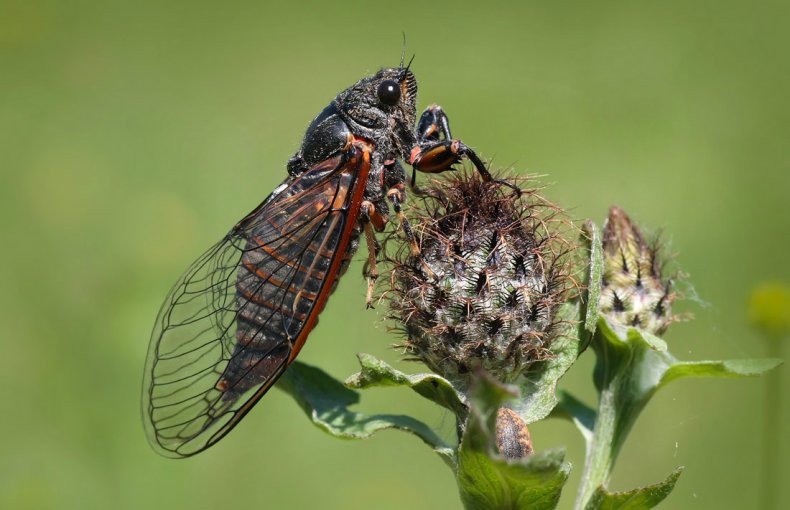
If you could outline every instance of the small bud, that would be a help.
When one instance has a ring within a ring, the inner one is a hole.
[[[498,409],[495,426],[496,442],[499,453],[504,457],[508,459],[521,459],[533,453],[533,447],[531,437],[527,426],[523,419],[514,411],[504,407]]]
[[[662,334],[676,318],[671,313],[671,303],[677,296],[671,291],[672,283],[671,279],[662,279],[662,263],[657,245],[646,243],[639,229],[622,209],[614,206],[609,209],[609,215],[604,227],[603,238],[604,264],[603,286],[601,296],[601,312],[615,325],[638,328],[656,334]]]
[[[421,360],[435,372],[452,381],[467,385],[473,369],[482,368],[502,382],[511,382],[533,363],[547,358],[555,332],[557,306],[567,299],[570,281],[564,255],[570,246],[557,235],[555,226],[567,224],[560,218],[560,210],[541,199],[535,190],[526,190],[518,197],[507,187],[494,183],[484,183],[476,174],[460,173],[449,179],[432,181],[426,192],[427,196],[410,213],[420,253],[415,256],[403,245],[394,256],[389,301],[392,317],[405,333],[406,340],[400,345],[412,359]]]

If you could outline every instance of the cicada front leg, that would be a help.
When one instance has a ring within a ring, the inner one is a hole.
[[[474,150],[459,140],[452,137],[447,116],[441,107],[435,104],[428,107],[419,120],[416,131],[417,139],[417,145],[411,150],[409,162],[415,170],[430,173],[439,173],[453,169],[453,165],[465,158],[469,159],[485,182],[493,182],[507,186],[520,193],[520,189],[512,183],[494,178]],[[416,172],[412,173],[411,187],[416,190]]]

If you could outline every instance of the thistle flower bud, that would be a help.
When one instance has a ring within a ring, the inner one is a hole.
[[[648,245],[639,229],[622,209],[612,206],[604,227],[603,238],[604,271],[601,298],[601,313],[605,315],[613,325],[636,327],[651,333],[660,334],[677,318],[671,314],[671,305],[676,296],[671,290],[673,280],[662,277],[662,262],[657,244]]]
[[[460,173],[449,179],[433,181],[427,188],[427,196],[410,212],[414,232],[420,253],[416,257],[404,245],[390,258],[394,265],[388,297],[393,318],[406,335],[401,345],[410,359],[419,359],[435,372],[460,385],[468,384],[471,370],[481,367],[503,382],[511,382],[533,363],[547,358],[558,320],[556,314],[558,305],[565,301],[571,286],[564,255],[571,246],[556,233],[556,226],[567,224],[561,218],[561,211],[538,196],[536,190],[524,190],[519,197],[506,187],[481,181],[477,174]]]

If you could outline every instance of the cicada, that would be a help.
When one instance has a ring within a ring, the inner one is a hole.
[[[385,68],[342,91],[309,125],[299,150],[287,163],[287,177],[269,196],[187,269],[167,296],[155,321],[147,357],[143,386],[143,415],[148,438],[155,451],[171,457],[187,457],[207,449],[229,433],[282,375],[302,349],[328,299],[365,234],[370,256],[366,269],[369,280],[368,305],[376,275],[376,231],[383,231],[392,209],[415,255],[419,251],[400,207],[406,198],[406,173],[401,161],[413,166],[411,184],[417,171],[435,173],[446,171],[467,157],[487,182],[493,179],[474,151],[451,135],[448,120],[442,109],[432,104],[416,122],[417,81],[412,71],[402,63],[398,68]]]

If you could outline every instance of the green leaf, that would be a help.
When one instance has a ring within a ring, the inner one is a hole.
[[[638,343],[654,351],[663,353],[668,351],[668,347],[665,341],[661,338],[649,332],[637,328],[611,324],[605,317],[601,316],[598,321],[598,328],[601,334],[615,347],[623,347],[628,346],[629,342],[635,347],[634,343]]]
[[[454,466],[454,450],[442,440],[438,434],[426,424],[410,416],[383,414],[367,415],[349,410],[348,407],[359,402],[360,398],[358,393],[345,387],[342,383],[321,370],[297,361],[292,364],[276,385],[293,397],[315,425],[332,436],[344,439],[366,439],[381,430],[390,429],[404,430],[417,436],[430,446],[450,465]]]
[[[512,409],[518,413],[527,424],[540,420],[548,416],[557,404],[556,390],[559,379],[563,376],[576,360],[579,353],[579,326],[580,306],[578,302],[562,304],[558,315],[561,321],[562,330],[550,346],[551,357],[545,361],[535,364],[516,382],[519,387],[521,395],[517,402],[512,403]]]
[[[588,245],[588,249],[590,254],[587,279],[586,302],[584,324],[585,330],[594,335],[597,326],[600,306],[600,295],[602,287],[603,269],[603,253],[602,242],[599,230],[595,223],[590,220],[586,220],[583,226],[584,237]]]
[[[627,337],[629,341],[640,341],[654,351],[663,353],[668,351],[668,347],[665,341],[661,338],[647,331],[632,327],[627,329]]]
[[[420,395],[450,410],[463,422],[467,414],[467,406],[464,398],[453,386],[449,381],[433,373],[428,373],[409,375],[399,371],[382,361],[369,354],[361,353],[357,355],[362,369],[361,372],[351,375],[344,384],[351,388],[362,389],[380,386],[404,386],[410,388]]]
[[[683,469],[679,467],[665,480],[657,484],[639,488],[630,491],[610,493],[601,487],[598,488],[584,510],[645,510],[653,508],[665,499],[672,491]]]
[[[584,437],[585,441],[591,440],[596,418],[596,411],[566,391],[559,391],[558,395],[559,399],[559,403],[552,413],[552,416],[571,420],[577,427]]]
[[[483,374],[471,388],[471,410],[458,455],[458,482],[461,498],[467,510],[545,510],[555,508],[570,470],[570,464],[563,462],[564,451],[555,450],[534,454],[519,460],[506,460],[496,453],[494,443],[496,410],[508,399],[513,397],[512,389],[502,385]]]
[[[775,368],[784,362],[780,359],[769,358],[765,359],[753,359],[710,361],[677,361],[665,371],[660,382],[660,387],[678,379],[689,377],[743,377],[756,376]]]
[[[459,454],[459,486],[463,503],[467,510],[542,510],[554,509],[558,503],[562,488],[570,471],[570,465],[563,462],[564,452],[560,450],[552,450],[534,454],[523,460],[509,462],[502,459],[494,459],[481,452],[462,448]]]
[[[612,345],[619,348],[627,345],[628,334],[628,330],[621,327],[616,327],[610,324],[604,316],[600,316],[598,322],[597,333],[600,335]]]
[[[652,379],[651,388],[640,388],[641,393],[655,390],[674,380],[690,377],[706,377],[727,378],[757,376],[780,365],[784,361],[776,358],[728,360],[679,361],[670,354],[666,343],[663,339],[648,332],[635,328],[614,327],[602,316],[598,324],[599,331],[612,347],[619,349],[630,348],[639,362],[639,382],[643,384]],[[656,354],[651,356],[643,353],[646,348]]]

